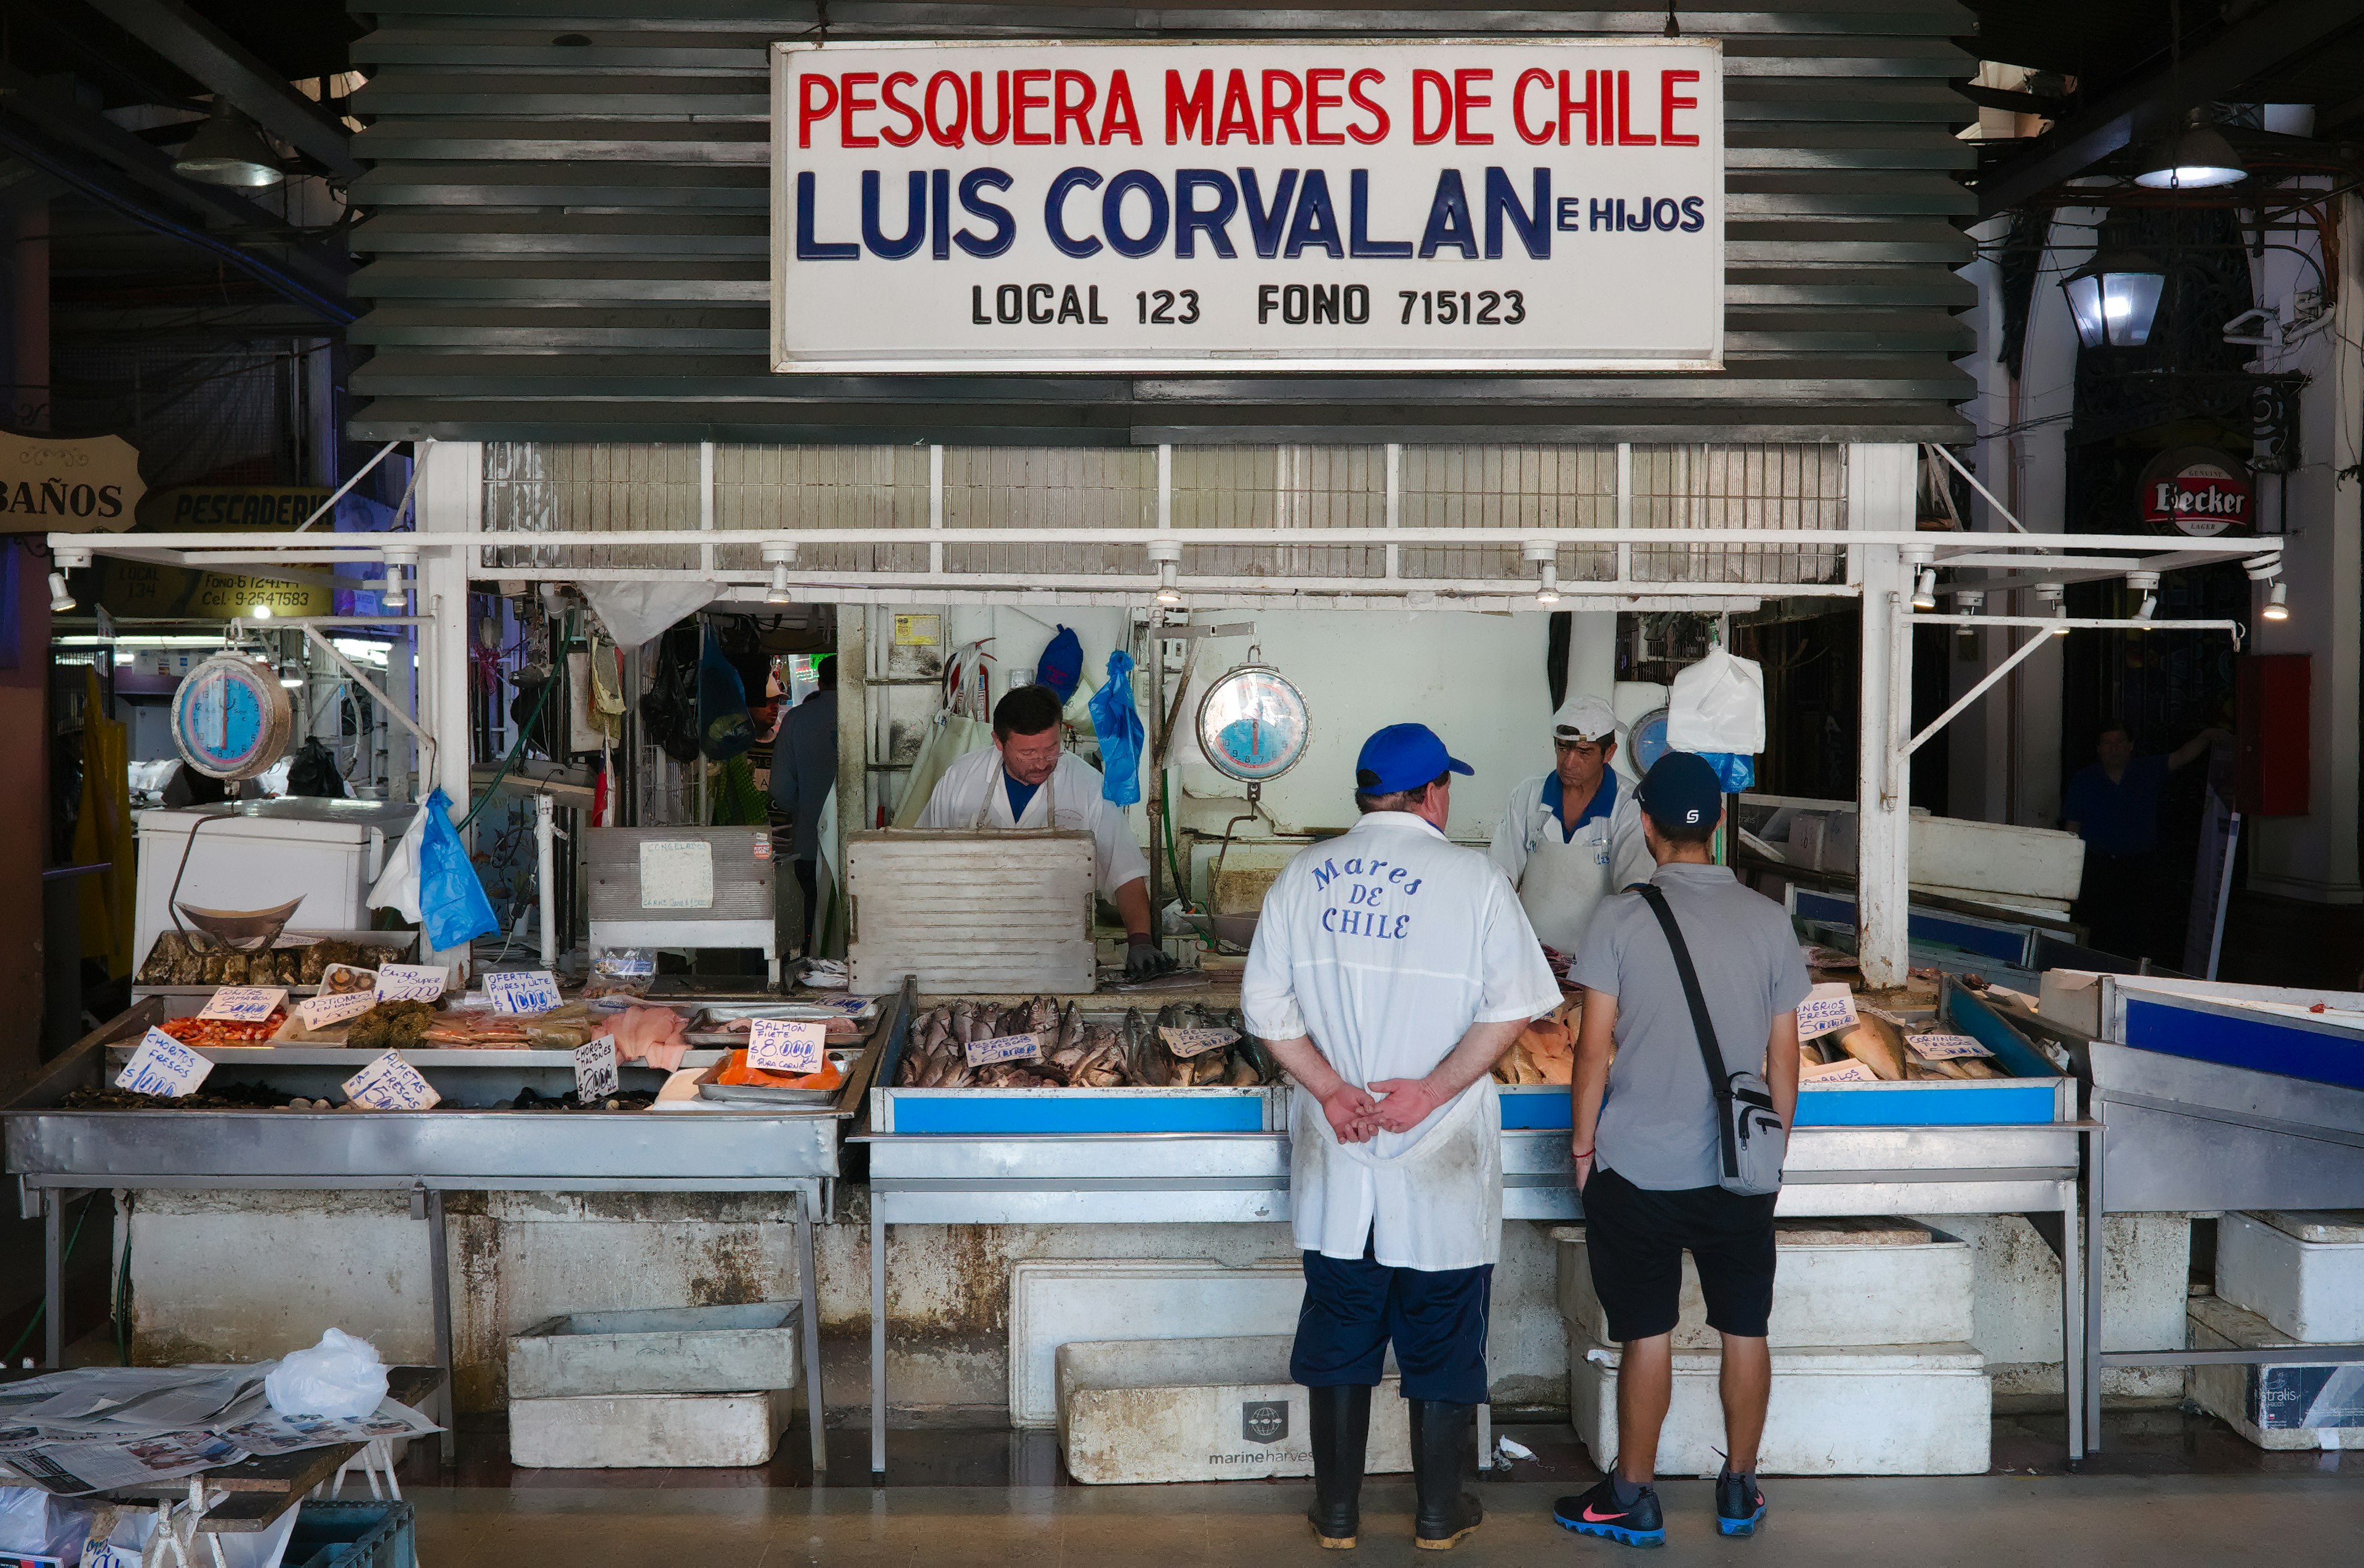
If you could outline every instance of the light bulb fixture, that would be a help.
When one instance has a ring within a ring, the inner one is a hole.
[[[2153,619],[2156,612],[2160,574],[2154,572],[2132,572],[2125,576],[2126,588],[2144,595],[2132,618],[2138,623],[2147,623]]]
[[[1934,610],[1936,606],[1936,573],[1933,566],[1922,568],[1918,574],[1912,600],[1912,607],[1918,610]]]
[[[761,548],[762,560],[771,567],[771,577],[765,601],[775,606],[794,603],[794,593],[789,579],[789,568],[796,556],[797,545],[786,541],[767,541]]]
[[[249,607],[248,618],[258,619],[269,619],[273,614],[271,606],[265,603],[258,603]]]
[[[2269,590],[2267,604],[2262,612],[2263,618],[2275,622],[2288,621],[2290,615],[2287,603],[2287,584],[2276,581]]]
[[[76,601],[70,590],[64,572],[53,569],[48,574],[48,583],[50,593],[50,607],[53,613],[65,613],[76,607]]]
[[[1962,614],[1979,614],[1983,612],[1985,595],[1983,590],[1957,590],[1953,596],[1956,612]]]
[[[173,164],[174,172],[190,180],[208,184],[243,188],[258,188],[279,184],[285,177],[277,157],[250,120],[228,104],[217,101],[205,123],[193,135]]]
[[[381,606],[387,609],[405,609],[408,604],[408,595],[403,573],[405,569],[415,567],[418,558],[418,547],[407,544],[388,544],[383,551],[386,573],[381,591]]]
[[[2065,587],[2058,583],[2039,583],[2035,591],[2039,603],[2043,605],[2048,617],[2065,617]],[[2069,629],[2066,625],[2055,627],[2053,634],[2057,637],[2067,637]]]
[[[2125,249],[2101,250],[2082,267],[2068,274],[2061,283],[2083,347],[2140,347],[2147,342],[2156,317],[2165,280],[2163,269],[2147,256]]]
[[[1556,606],[1560,601],[1556,577],[1557,546],[1551,540],[1528,540],[1522,545],[1522,560],[1538,568],[1538,584],[1536,598],[1538,605],[1546,607]]]
[[[2225,137],[2205,117],[2205,110],[2194,108],[2189,116],[2185,129],[2149,149],[2135,183],[2150,190],[2202,190],[2236,183],[2248,176],[2245,164]]]
[[[1147,557],[1158,566],[1159,584],[1153,596],[1156,605],[1168,607],[1179,606],[1184,601],[1178,586],[1178,568],[1182,548],[1179,540],[1150,540],[1146,546]]]

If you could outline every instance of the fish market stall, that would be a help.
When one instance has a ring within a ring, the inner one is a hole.
[[[2104,1366],[2188,1365],[2202,1401],[2269,1446],[2350,1446],[2363,1420],[2355,1363],[2364,1362],[2364,1334],[2354,1315],[2303,1311],[2297,1298],[2318,1290],[2316,1273],[2358,1253],[2350,1210],[2364,1209],[2364,994],[2111,974],[2099,978],[2099,1037],[2091,1043],[2092,1115],[2103,1129],[2087,1187],[2088,1229],[2111,1214],[2176,1211],[2220,1214],[2216,1296],[2194,1301],[2189,1345],[2100,1351],[2101,1294],[2088,1290],[2088,1400]],[[2355,1277],[2326,1274],[2331,1295],[2358,1299]],[[2241,1369],[2242,1378],[2212,1389],[2218,1367]],[[2090,1417],[2085,1430],[2098,1443],[2099,1428]]]
[[[381,1002],[338,1032],[279,1027],[261,1044],[208,1035],[183,1021],[192,1040],[173,1048],[184,1078],[157,1093],[133,1064],[166,1020],[164,998],[144,1000],[74,1045],[0,1109],[6,1161],[26,1214],[44,1218],[49,1364],[61,1358],[62,1212],[72,1196],[87,1189],[409,1193],[412,1218],[426,1222],[435,1350],[450,1399],[454,1314],[443,1202],[448,1193],[774,1194],[792,1196],[809,1432],[815,1468],[824,1467],[814,1234],[840,1172],[839,1132],[859,1105],[886,1040],[898,1030],[905,997],[878,1001],[869,1032],[840,1028],[819,1073],[798,1079],[748,1068],[743,1040],[757,1018],[846,1010],[791,1002],[705,1003],[687,1018],[669,1008],[624,1007],[593,1024],[580,1002],[530,1016]],[[605,1059],[605,1077],[581,1077],[586,1034],[630,1040],[641,1061]]]

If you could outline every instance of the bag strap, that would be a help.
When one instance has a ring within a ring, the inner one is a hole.
[[[1693,962],[1674,914],[1661,889],[1645,883],[1634,887],[1654,912],[1667,939],[1687,1000],[1718,1110],[1716,1118],[1725,1176],[1738,1176],[1737,1149],[1729,1107],[1734,1095]]]

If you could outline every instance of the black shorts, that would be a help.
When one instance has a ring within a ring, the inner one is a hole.
[[[1620,1344],[1671,1332],[1678,1325],[1683,1250],[1690,1250],[1698,1268],[1710,1326],[1726,1335],[1761,1339],[1767,1335],[1776,1267],[1773,1195],[1745,1196],[1715,1186],[1677,1190],[1644,1190],[1616,1173],[1597,1166],[1582,1191],[1589,1269],[1596,1295],[1605,1309],[1610,1338]]]

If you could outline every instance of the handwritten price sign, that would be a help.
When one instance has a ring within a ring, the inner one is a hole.
[[[388,1051],[341,1085],[350,1101],[373,1110],[408,1110],[431,1108],[440,1103],[440,1095],[397,1051]]]
[[[553,974],[549,972],[502,972],[485,974],[485,988],[497,1013],[513,1015],[543,1013],[561,1006],[561,993]]]
[[[1814,985],[1796,1011],[1798,1037],[1802,1040],[1854,1029],[1859,1020],[1856,1003],[1849,987],[1842,982]]]
[[[283,987],[224,986],[217,989],[197,1016],[201,1018],[255,1023],[264,1022],[285,1002],[289,991]]]
[[[997,1062],[1025,1060],[1039,1060],[1041,1056],[1041,1037],[1033,1032],[974,1041],[966,1049],[967,1062],[972,1066],[983,1066]]]
[[[610,1036],[592,1040],[573,1051],[577,1099],[588,1103],[615,1095],[620,1086],[615,1040]]]
[[[748,1063],[754,1070],[800,1075],[818,1073],[822,1065],[826,1027],[822,1023],[764,1018],[751,1020]]]
[[[298,1003],[296,1010],[300,1021],[306,1029],[318,1029],[352,1019],[372,1009],[379,1000],[373,991],[319,995]]]
[[[1924,1061],[1936,1061],[1990,1057],[1992,1052],[1975,1039],[1965,1035],[1944,1033],[1927,1033],[1907,1037],[1906,1042]]]
[[[411,1000],[433,1002],[441,996],[448,982],[448,968],[437,965],[385,964],[378,969],[374,990],[376,999],[381,1001]]]
[[[150,1028],[115,1081],[117,1087],[136,1093],[168,1097],[183,1097],[195,1091],[213,1068],[213,1062],[158,1029]]]
[[[1227,1047],[1238,1040],[1237,1031],[1223,1027],[1194,1028],[1162,1027],[1159,1032],[1170,1053],[1176,1058],[1188,1060],[1209,1051]]]

